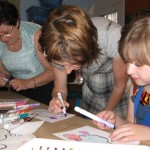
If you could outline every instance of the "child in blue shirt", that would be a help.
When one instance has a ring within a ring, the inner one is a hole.
[[[114,130],[110,136],[110,137],[112,141],[116,141],[120,143],[137,140],[142,141],[150,140],[150,17],[146,16],[144,17],[139,19],[124,27],[122,31],[122,35],[119,44],[119,51],[120,55],[123,59],[128,65],[127,72],[130,76],[133,82],[133,83],[130,90],[129,97],[129,102],[128,111],[126,119],[119,118],[121,117],[112,111],[103,111],[97,114],[100,117],[114,124],[115,124],[116,130]],[[104,129],[110,129],[104,125],[104,124],[93,121],[99,128]]]

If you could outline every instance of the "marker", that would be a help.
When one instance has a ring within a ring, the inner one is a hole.
[[[9,83],[10,81],[10,79],[4,77],[3,80],[4,80]]]
[[[3,125],[4,128],[7,129],[13,128],[16,127],[24,122],[24,119],[17,119],[9,123]]]
[[[0,107],[0,112],[3,111],[8,111],[14,109],[14,106],[3,106],[5,107]]]
[[[21,106],[25,104],[25,101],[21,101],[19,102],[0,102],[0,107],[8,107],[11,106],[9,107]]]
[[[24,108],[24,109],[28,108],[32,108],[35,107],[40,106],[40,103],[33,103],[35,104],[30,104],[17,106],[14,108],[17,109]]]
[[[20,119],[18,118],[23,119],[30,116],[29,115],[28,113],[24,113],[26,114],[21,114],[9,117],[1,118],[0,119],[0,123],[3,123],[8,121],[12,121],[16,119]]]
[[[66,108],[63,101],[62,97],[60,92],[57,93],[57,94],[60,101],[61,101],[63,108],[62,110],[64,115],[67,116],[66,112]]]
[[[35,114],[35,115],[31,117],[27,117],[23,119],[17,119],[13,121],[3,125],[4,128],[7,129],[11,129],[23,124],[26,122],[27,122],[34,118],[37,114]]]
[[[74,109],[75,111],[93,120],[97,120],[96,121],[104,124],[110,128],[114,129],[115,127],[115,126],[107,121],[102,119],[95,115],[83,109],[81,109],[81,108],[76,106]]]

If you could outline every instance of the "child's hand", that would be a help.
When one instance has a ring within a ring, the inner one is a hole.
[[[110,136],[110,139],[115,142],[119,143],[123,143],[131,141],[143,141],[150,140],[150,127],[145,126],[136,124],[128,124],[120,126],[115,130],[114,131]]]
[[[103,111],[99,113],[98,112],[97,116],[104,120],[105,120],[113,124],[115,124],[116,120],[116,114],[112,111]],[[101,129],[107,129],[105,130],[111,129],[104,124],[93,120],[93,123],[99,127]]]

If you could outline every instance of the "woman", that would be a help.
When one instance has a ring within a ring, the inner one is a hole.
[[[92,18],[92,22],[83,10],[75,6],[63,6],[50,13],[47,21],[42,30],[42,33],[40,39],[40,43],[42,47],[43,52],[46,53],[48,61],[53,64],[54,75],[55,77],[54,81],[55,85],[53,91],[53,98],[49,106],[49,110],[54,109],[56,113],[61,111],[61,105],[60,101],[57,97],[57,93],[61,92],[63,99],[67,101],[67,74],[70,74],[72,70],[80,70],[81,73],[84,79],[83,90],[83,99],[81,102],[81,107],[91,112],[96,114],[101,110],[116,110],[121,116],[125,116],[127,108],[127,96],[128,90],[125,92],[128,77],[126,71],[126,64],[123,62],[118,53],[118,41],[120,38],[120,34],[121,26],[106,19],[100,17]],[[70,105],[65,101],[64,102],[66,106]]]
[[[37,100],[43,103],[48,104],[51,97],[51,91],[53,87],[53,73],[51,65],[47,61],[44,57],[39,51],[39,45],[38,40],[41,33],[41,28],[39,25],[32,23],[20,21],[18,12],[16,8],[13,4],[4,1],[0,1],[0,60],[1,58],[0,65],[0,86],[5,86],[9,85],[12,89],[18,93],[30,98]]]

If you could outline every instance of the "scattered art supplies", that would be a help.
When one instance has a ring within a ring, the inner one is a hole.
[[[23,145],[19,148],[16,150],[93,150],[91,149],[98,150],[149,150],[149,148],[148,146],[138,145],[130,145],[114,144],[96,143],[78,142],[70,141],[56,140],[46,139],[38,138],[34,138]]]
[[[9,101],[4,102],[0,102],[0,125],[3,125],[4,128],[7,129],[17,126],[25,122],[30,120],[31,118],[35,117],[33,115],[32,117],[29,115],[29,111],[34,108],[40,106],[40,103],[26,104],[26,101],[25,101],[21,100],[23,101],[11,102],[13,101],[9,102]]]

